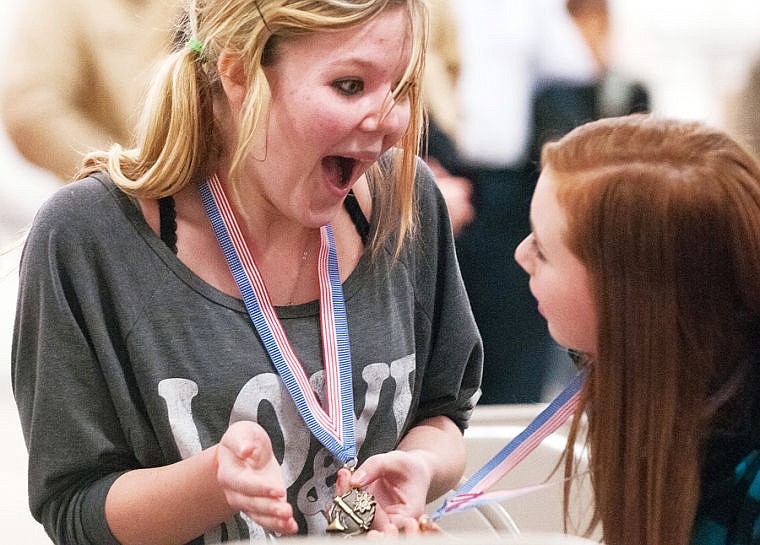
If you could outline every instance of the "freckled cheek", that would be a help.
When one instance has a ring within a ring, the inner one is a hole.
[[[295,133],[303,134],[309,141],[316,141],[323,144],[329,144],[332,139],[340,137],[351,129],[351,126],[339,117],[335,115],[330,116],[318,111],[310,115],[304,117],[304,122],[300,124],[300,130]]]
[[[292,110],[299,112],[290,116],[299,127],[294,127],[294,135],[300,134],[311,140],[317,140],[323,142],[330,139],[330,135],[343,133],[349,130],[352,126],[353,121],[344,109],[327,108],[328,101],[315,96],[300,100],[300,107]]]

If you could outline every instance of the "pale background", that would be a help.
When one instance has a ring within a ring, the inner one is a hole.
[[[722,126],[725,99],[737,90],[746,74],[750,58],[760,51],[760,3],[755,0],[611,0],[616,37],[615,57],[620,68],[643,80],[651,90],[654,111],[679,117],[701,119]],[[58,185],[54,178],[27,164],[17,154],[0,130],[0,249],[0,340],[0,429],[3,441],[0,456],[0,533],[3,543],[45,543],[44,533],[28,514],[26,503],[26,454],[13,403],[10,385],[10,343],[16,287],[15,268],[19,249],[11,249],[31,220],[38,206]],[[12,44],[8,43],[8,32],[18,0],[0,0],[0,55],[12,55]]]

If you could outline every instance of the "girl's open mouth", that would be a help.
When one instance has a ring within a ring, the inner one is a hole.
[[[356,159],[340,156],[327,156],[322,161],[323,168],[327,176],[329,182],[339,188],[343,189],[351,182],[357,163]]]

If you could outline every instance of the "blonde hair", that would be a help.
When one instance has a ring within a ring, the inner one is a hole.
[[[427,9],[423,0],[188,0],[175,39],[175,49],[159,67],[148,94],[133,149],[124,149],[116,144],[109,151],[92,153],[86,157],[79,178],[104,169],[121,189],[135,197],[158,198],[173,194],[213,173],[222,150],[232,158],[232,175],[253,148],[253,136],[261,123],[265,123],[264,113],[271,95],[263,67],[275,62],[277,42],[296,36],[362,25],[390,8],[408,9],[412,44],[411,60],[401,81],[392,94],[395,99],[409,98],[411,113],[410,122],[389,165],[375,165],[366,173],[373,197],[373,231],[370,249],[377,250],[392,234],[397,236],[396,253],[414,229],[416,221],[414,191],[416,160],[425,119],[420,89],[428,30]],[[213,108],[214,97],[222,92],[216,62],[225,48],[236,52],[247,69],[248,95],[245,99],[235,149],[223,150]],[[198,45],[191,48],[185,45],[191,39]]]
[[[724,133],[701,123],[661,119],[643,114],[592,122],[543,147],[542,163],[552,174],[559,202],[566,214],[565,242],[589,270],[597,312],[598,348],[588,364],[588,378],[580,411],[587,410],[589,459],[595,503],[592,525],[601,520],[604,542],[613,545],[688,545],[699,498],[701,464],[707,439],[714,428],[735,425],[741,401],[757,395],[748,374],[747,356],[757,347],[760,313],[760,167],[752,156]],[[566,451],[566,476],[573,474],[571,450]],[[573,429],[568,450],[578,434]]]

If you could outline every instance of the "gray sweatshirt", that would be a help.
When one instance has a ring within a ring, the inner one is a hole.
[[[118,476],[133,469],[169,465],[217,443],[231,422],[248,419],[260,423],[269,433],[288,486],[288,498],[302,533],[322,534],[327,524],[322,513],[331,502],[336,472],[342,466],[309,432],[255,332],[242,301],[218,291],[195,275],[158,238],[145,221],[137,206],[103,174],[63,187],[42,207],[32,226],[22,258],[12,360],[12,381],[29,453],[29,489],[31,510],[57,544],[117,544],[106,523],[104,504],[109,488]],[[421,166],[418,173],[420,230],[396,261],[391,259],[392,245],[372,260],[366,254],[344,284],[352,361],[358,459],[394,449],[407,430],[425,418],[445,414],[464,430],[477,396],[481,377],[482,348],[459,272],[445,205],[427,168]],[[277,309],[282,324],[318,395],[324,392],[318,301]],[[192,543],[263,539],[267,533],[246,517],[236,517]]]

